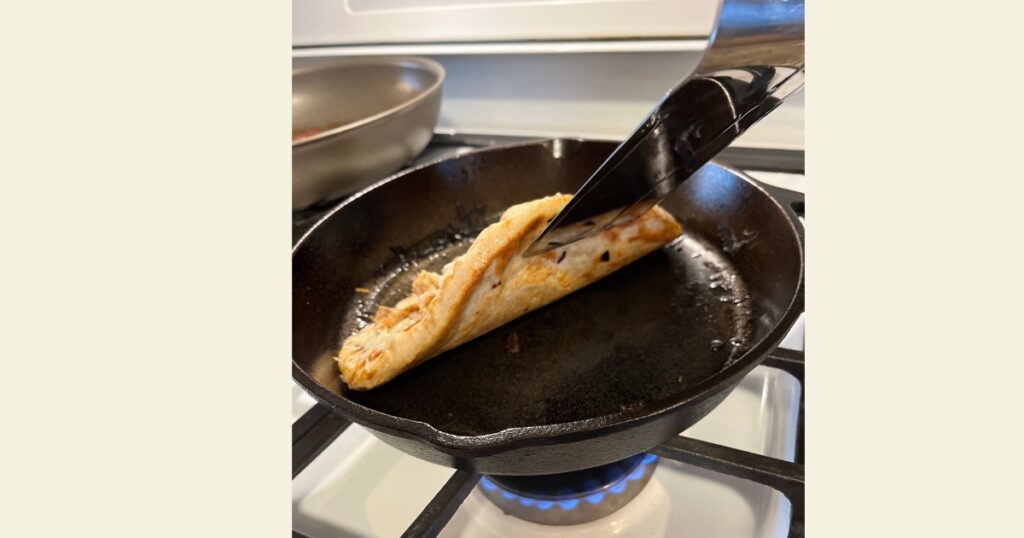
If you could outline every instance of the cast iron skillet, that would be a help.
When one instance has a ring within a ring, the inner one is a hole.
[[[803,230],[798,218],[751,179],[714,163],[705,166],[661,204],[682,222],[685,234],[672,244],[586,288],[432,360],[369,392],[350,391],[341,383],[333,357],[342,342],[382,304],[391,305],[406,293],[414,273],[424,268],[436,270],[467,248],[471,238],[510,205],[558,192],[573,193],[614,148],[615,143],[553,140],[490,148],[417,168],[379,182],[342,203],[309,230],[293,249],[293,378],[317,399],[402,451],[435,463],[489,474],[518,475],[562,473],[609,463],[655,447],[703,418],[780,342],[803,309]]]

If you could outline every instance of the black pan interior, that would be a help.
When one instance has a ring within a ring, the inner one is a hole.
[[[615,146],[609,143],[553,141],[481,152],[418,170],[363,195],[322,221],[300,245],[293,258],[293,359],[308,375],[337,396],[396,417],[426,422],[440,431],[458,435],[480,435],[517,427],[564,423],[616,414],[641,416],[680,399],[739,356],[775,326],[798,286],[800,253],[771,199],[749,182],[713,164],[706,167],[662,204],[682,222],[685,235],[669,246],[595,284],[434,359],[373,391],[349,391],[340,381],[332,356],[344,338],[364,324],[380,304],[392,304],[407,293],[412,278],[419,269],[436,270],[467,248],[474,235],[510,205],[558,192],[574,192]]]

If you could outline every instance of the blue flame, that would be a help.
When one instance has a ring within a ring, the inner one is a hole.
[[[573,500],[561,501],[557,502],[560,508],[567,511],[574,509],[579,503],[579,499],[571,499]]]
[[[487,477],[481,477],[481,486],[488,491],[500,490],[502,497],[509,500],[515,500],[524,506],[531,507],[544,511],[550,510],[556,505],[561,509],[567,511],[575,509],[580,504],[580,499],[574,499],[558,501],[542,500],[526,497],[512,493],[501,488]],[[653,454],[647,454],[636,468],[627,476],[620,479],[605,491],[598,492],[585,497],[586,501],[593,506],[602,502],[607,496],[620,494],[624,492],[630,482],[642,479],[650,470],[651,465],[657,461],[658,457]]]

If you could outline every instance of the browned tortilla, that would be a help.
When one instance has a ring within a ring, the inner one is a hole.
[[[530,311],[546,305],[607,275],[668,243],[682,232],[680,225],[663,209],[655,207],[630,224],[607,230],[569,245],[524,259],[520,255],[543,230],[547,222],[567,204],[572,195],[559,194],[510,207],[497,222],[480,233],[467,252],[446,266],[441,273],[421,272],[414,281],[411,294],[393,307],[380,307],[372,324],[345,340],[337,358],[343,379],[353,389],[373,389],[422,362],[496,328]]]

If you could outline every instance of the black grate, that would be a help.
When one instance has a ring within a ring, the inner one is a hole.
[[[791,504],[790,538],[803,538],[804,529],[804,352],[778,348],[763,362],[764,366],[781,369],[794,376],[800,383],[801,389],[795,460],[790,462],[687,437],[677,437],[654,449],[659,456],[759,483],[777,490],[788,498]],[[325,405],[317,404],[293,424],[293,479],[351,424],[348,420],[333,413]],[[457,470],[408,528],[402,537],[415,538],[437,536],[469,494],[480,478],[477,473]],[[728,148],[717,160],[747,170],[794,173],[803,173],[803,151]],[[521,138],[459,137],[436,135],[425,153],[410,165],[456,154],[462,150],[526,140]],[[328,208],[317,208],[293,215],[293,234],[296,241]],[[802,217],[804,206],[803,194],[768,186],[767,190]],[[300,533],[293,531],[293,538],[306,538]]]

